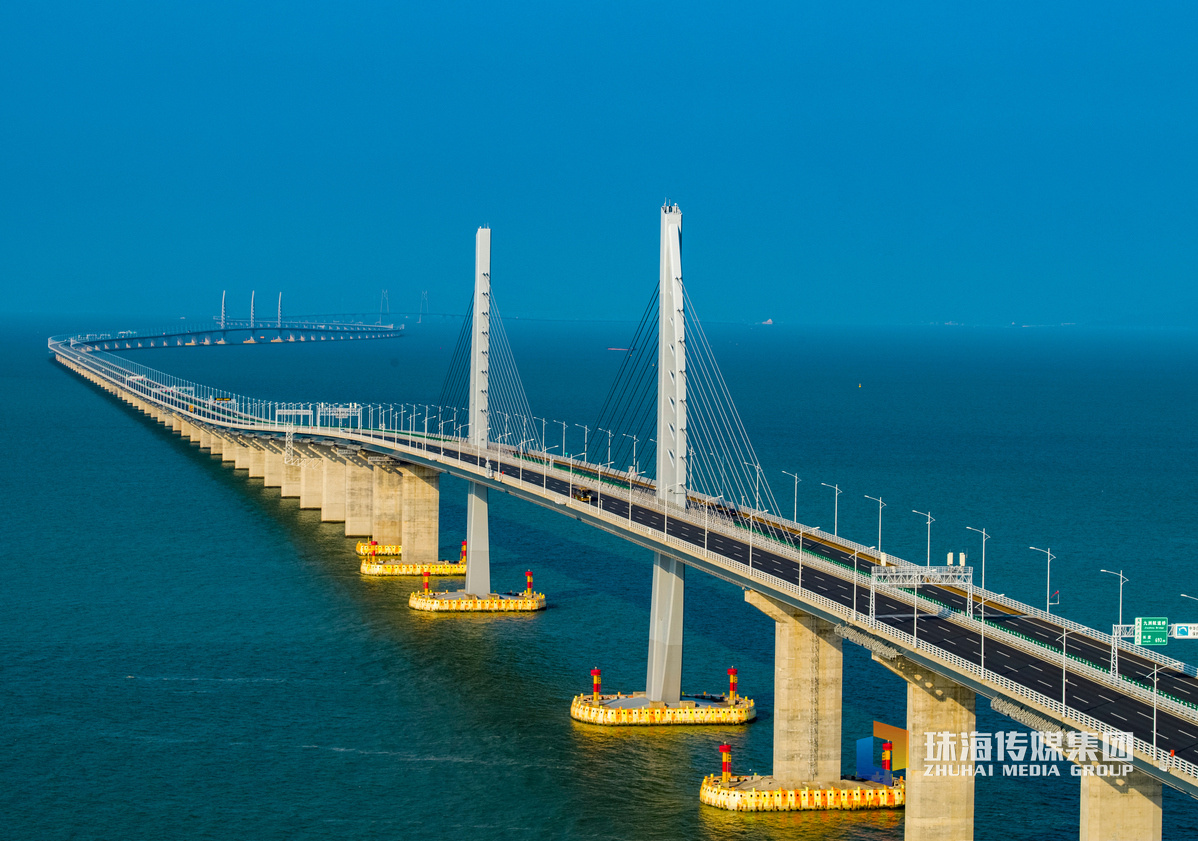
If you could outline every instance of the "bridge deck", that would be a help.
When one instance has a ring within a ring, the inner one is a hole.
[[[907,656],[993,699],[1000,697],[1077,730],[1133,732],[1136,766],[1173,787],[1198,797],[1198,679],[1192,666],[1120,643],[1120,677],[1110,674],[1110,636],[980,590],[972,595],[988,602],[985,627],[971,612],[966,592],[925,583],[916,594],[893,588],[876,588],[871,619],[869,571],[881,562],[859,545],[795,523],[691,498],[687,508],[662,506],[649,482],[587,464],[493,446],[480,451],[460,439],[371,426],[291,425],[249,414],[242,399],[202,399],[199,386],[180,386],[178,381],[109,354],[85,351],[51,339],[50,347],[61,361],[89,371],[115,387],[200,424],[279,438],[290,432],[308,439],[357,448],[436,469],[501,490],[576,518],[638,544],[668,554],[710,574],[799,607],[838,624],[848,638],[865,644],[881,657]],[[883,556],[888,565],[923,569],[891,556]],[[985,669],[981,665],[982,633],[985,637]],[[1154,671],[1159,693],[1152,692]]]

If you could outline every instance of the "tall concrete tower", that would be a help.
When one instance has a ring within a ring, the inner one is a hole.
[[[684,309],[680,245],[682,213],[675,203],[661,207],[661,247],[660,255],[657,456],[657,495],[667,506],[686,507],[687,473],[685,313]],[[679,561],[658,553],[654,559],[646,692],[650,700],[676,704],[680,698],[685,566]]]
[[[489,415],[488,396],[489,382],[490,272],[491,230],[481,226],[476,233],[476,263],[473,305],[468,416],[470,444],[484,451],[489,445]],[[486,486],[472,482],[469,486],[467,504],[467,567],[465,592],[482,597],[487,596],[491,591],[489,560],[488,492]]]

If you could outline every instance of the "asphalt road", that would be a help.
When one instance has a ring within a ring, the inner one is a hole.
[[[1036,617],[997,611],[988,604],[986,618],[1048,645],[1041,657],[1002,642],[1002,631],[996,629],[985,635],[985,666],[1000,676],[1054,699],[1061,699],[1063,675],[1066,682],[1065,697],[1067,705],[1119,730],[1128,731],[1151,745],[1154,740],[1152,704],[1075,673],[1061,657],[1062,627]],[[755,544],[751,547],[752,567],[848,607],[855,603],[857,611],[869,615],[869,588],[853,586],[851,580],[798,564]],[[685,520],[671,519],[665,524],[661,513],[632,504],[631,520],[658,532],[665,526],[669,535],[748,567],[750,563],[749,540],[739,541]],[[918,617],[918,637],[970,662],[981,664],[982,636],[938,616],[920,611]],[[1198,724],[1168,712],[1156,710],[1155,743],[1198,765]],[[547,475],[521,460],[491,460],[496,473],[519,478],[525,483],[567,496],[570,491],[569,477],[556,473]],[[914,635],[916,621],[911,606],[880,593],[875,596],[875,616],[884,624]],[[1066,635],[1067,652],[1105,670],[1109,670],[1109,646],[1072,629]],[[1198,680],[1187,674],[1162,667],[1156,675],[1160,691],[1188,701],[1198,699]],[[804,536],[802,549],[851,567],[856,563],[866,575],[873,562],[865,558],[854,559],[853,552]],[[614,487],[611,493],[593,493],[590,504],[618,517],[629,518],[629,500]],[[1120,653],[1120,673],[1151,687],[1153,665],[1134,655]],[[919,592],[962,612],[966,607],[967,595],[958,591],[924,584]],[[428,452],[477,465],[475,457],[429,443]],[[798,545],[798,535],[786,535],[791,545]],[[422,447],[424,442],[404,442]]]

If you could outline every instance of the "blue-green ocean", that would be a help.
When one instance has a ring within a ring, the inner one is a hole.
[[[733,815],[698,804],[699,781],[719,768],[718,744],[730,741],[737,773],[771,769],[773,628],[732,586],[692,572],[687,583],[684,689],[719,691],[731,665],[762,712],[757,723],[741,729],[607,730],[577,724],[567,716],[570,698],[589,687],[589,669],[602,667],[605,688],[635,690],[644,686],[650,582],[649,554],[555,513],[492,495],[492,562],[495,587],[519,588],[529,567],[552,607],[534,616],[441,617],[412,613],[405,602],[416,581],[364,579],[342,529],[180,439],[48,360],[44,338],[52,333],[132,327],[109,318],[8,318],[0,326],[3,458],[0,477],[0,838],[35,839],[902,839],[902,813]],[[840,485],[839,531],[868,545],[877,542],[877,506],[864,495],[884,498],[882,548],[916,561],[926,552],[925,510],[933,514],[931,557],[964,550],[977,570],[981,540],[965,526],[988,529],[987,586],[1041,606],[1045,596],[1044,546],[1053,551],[1052,584],[1068,617],[1105,628],[1117,619],[1118,580],[1100,568],[1126,571],[1125,614],[1198,621],[1194,567],[1198,516],[1198,334],[1132,329],[923,327],[864,329],[708,324],[708,335],[783,512],[790,515],[797,472],[799,519],[829,529],[834,514],[830,484]],[[331,345],[219,347],[138,352],[137,362],[269,400],[437,401],[459,325],[452,319],[427,319],[398,340]],[[552,420],[593,423],[634,324],[511,321],[506,325],[534,413]],[[1071,839],[1077,836],[1078,784],[1063,779],[978,779],[976,807],[978,839]],[[844,770],[852,771],[853,743],[880,722],[905,723],[905,688],[857,647],[845,644]],[[441,480],[443,556],[455,556],[465,528],[464,485]],[[1198,838],[1198,804],[1165,789],[1165,837]],[[982,731],[1019,728],[982,703],[977,716]],[[1195,663],[1198,653],[1173,640],[1167,652]],[[582,431],[573,428],[569,447],[580,451]]]

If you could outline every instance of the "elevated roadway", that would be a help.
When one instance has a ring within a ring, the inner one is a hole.
[[[872,570],[899,567],[923,575],[924,568],[772,515],[731,508],[707,498],[689,496],[686,508],[662,505],[651,482],[590,464],[494,445],[481,450],[458,438],[395,428],[395,413],[384,406],[357,407],[357,423],[346,424],[345,413],[321,412],[319,404],[265,403],[187,383],[61,336],[48,343],[57,360],[117,391],[181,416],[190,423],[245,435],[325,443],[432,468],[541,505],[836,624],[839,634],[870,649],[877,660],[904,658],[988,697],[1075,731],[1133,733],[1135,767],[1166,784],[1198,798],[1198,678],[1192,666],[1119,642],[1119,675],[1112,674],[1110,636],[988,592],[922,582],[915,593],[871,582]],[[985,600],[985,624],[979,617]]]

